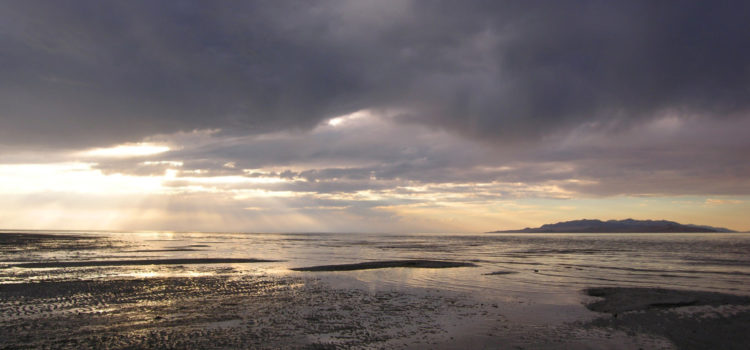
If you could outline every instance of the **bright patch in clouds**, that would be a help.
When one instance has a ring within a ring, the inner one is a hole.
[[[362,110],[350,114],[329,119],[327,123],[330,126],[337,127],[342,125],[342,124],[351,122],[360,119],[361,119],[373,116],[371,112],[367,110]]]
[[[139,195],[158,192],[162,190],[160,179],[156,177],[144,177],[130,176],[121,174],[105,175],[98,170],[92,168],[92,164],[82,163],[56,163],[54,164],[24,164],[0,165],[0,193],[9,194],[30,194],[55,192],[61,193],[104,194],[123,195]]]
[[[127,144],[106,148],[98,148],[82,152],[81,155],[93,157],[112,157],[116,158],[135,157],[154,155],[170,151],[170,147],[163,145],[158,145],[146,143],[137,143],[133,144]]]
[[[721,199],[709,198],[704,201],[705,205],[709,206],[730,205],[736,205],[743,204],[744,202],[740,200],[728,199]]]

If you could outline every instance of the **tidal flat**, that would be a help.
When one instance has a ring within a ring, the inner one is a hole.
[[[0,316],[3,322],[0,328],[0,343],[3,347],[56,348],[295,348],[381,347],[406,346],[408,338],[412,344],[435,342],[446,332],[437,321],[437,317],[454,317],[459,320],[481,311],[478,306],[459,299],[436,295],[416,295],[399,292],[368,292],[358,289],[333,289],[318,281],[292,277],[250,276],[221,277],[186,277],[93,281],[46,282],[0,286]]]
[[[625,349],[743,349],[750,341],[750,293],[747,289],[748,265],[740,256],[750,244],[749,236],[627,236],[419,235],[377,236],[333,234],[236,234],[64,232],[0,232],[0,348],[128,348],[369,349],[505,349],[610,348]],[[704,247],[689,254],[669,255],[676,245]],[[639,243],[649,248],[633,258]],[[627,266],[617,259],[629,259]]]

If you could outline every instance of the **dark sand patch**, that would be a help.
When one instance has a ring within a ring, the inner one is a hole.
[[[76,235],[56,234],[28,233],[2,233],[0,236],[0,245],[24,245],[30,243],[38,242],[46,240],[67,240],[86,239],[91,237],[80,236]]]
[[[586,306],[591,310],[611,314],[611,317],[601,317],[583,325],[587,327],[621,330],[629,334],[650,334],[667,339],[679,349],[747,349],[750,339],[750,297],[710,292],[673,290],[650,288],[591,288],[584,291],[589,295],[606,298],[604,300],[591,303]]]
[[[496,271],[492,272],[483,274],[484,275],[490,276],[493,275],[506,275],[518,273],[515,271]]]
[[[200,251],[204,251],[203,249],[185,248],[169,248],[165,249],[149,249],[131,250],[127,250],[122,252],[131,253],[144,253],[165,252],[183,252]]]
[[[12,267],[33,268],[46,268],[69,267],[83,267],[106,266],[129,266],[152,265],[173,265],[196,264],[210,264],[233,263],[250,263],[273,262],[278,262],[278,260],[248,259],[216,258],[210,258],[200,259],[194,258],[192,259],[158,259],[136,260],[108,260],[86,261],[60,261],[48,262],[26,263],[14,265]]]
[[[13,263],[38,261],[53,253],[59,256],[68,255],[77,258],[94,255],[97,250],[119,250],[128,247],[127,243],[114,239],[86,235],[64,234],[13,232],[0,233],[0,262],[9,262]],[[9,265],[0,264],[4,268]]]
[[[604,298],[604,300],[597,301],[586,305],[589,310],[613,314],[631,311],[670,308],[690,306],[710,305],[714,306],[725,305],[745,305],[750,304],[750,297],[711,292],[675,290],[655,288],[625,288],[608,287],[604,288],[589,288],[584,291],[587,295]]]
[[[79,235],[61,234],[19,233],[0,233],[0,252],[5,253],[16,253],[20,252],[24,254],[37,251],[64,250],[87,250],[120,247],[122,242],[115,241],[110,239],[104,239],[97,237]]]
[[[307,267],[291,268],[294,271],[348,271],[374,269],[389,268],[442,268],[465,267],[472,267],[476,264],[465,262],[439,261],[435,260],[394,260],[392,261],[377,261],[349,264],[327,265]]]

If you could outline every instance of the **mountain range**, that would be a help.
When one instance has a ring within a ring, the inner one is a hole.
[[[714,232],[736,232],[725,228],[700,225],[682,224],[676,222],[663,220],[636,220],[632,219],[603,221],[597,220],[582,219],[543,225],[537,228],[527,228],[516,230],[509,230],[493,231],[488,233],[663,233]]]

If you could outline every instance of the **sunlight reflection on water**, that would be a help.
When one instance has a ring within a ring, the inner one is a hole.
[[[156,232],[119,233],[109,232],[36,232],[62,236],[67,235],[89,238],[104,237],[104,242],[87,242],[79,246],[66,241],[47,243],[17,251],[4,250],[0,262],[5,268],[0,270],[0,283],[14,283],[42,279],[78,279],[128,277],[139,278],[169,276],[203,276],[215,274],[287,274],[290,267],[353,263],[378,260],[419,259],[470,261],[479,266],[442,269],[416,269],[400,268],[360,271],[314,273],[337,281],[336,275],[353,278],[370,288],[432,288],[512,299],[517,296],[546,295],[539,300],[571,299],[571,292],[590,286],[652,286],[729,292],[750,295],[750,235],[744,234],[434,234],[333,234],[326,233],[290,234],[190,233]],[[256,258],[282,261],[269,263],[157,265],[84,268],[25,269],[11,266],[18,262],[144,259],[204,259],[209,258]]]

